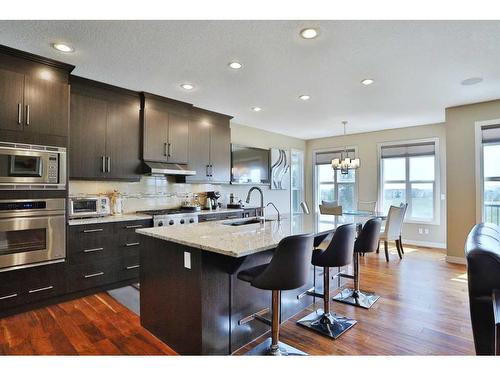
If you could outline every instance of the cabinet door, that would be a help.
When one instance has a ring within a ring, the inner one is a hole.
[[[144,134],[143,155],[143,159],[149,161],[167,162],[168,159],[167,154],[167,148],[168,140],[167,142],[168,120],[168,113],[164,111],[153,108],[151,106],[147,106],[144,110]]]
[[[230,143],[230,131],[229,120],[222,118],[217,118],[212,124],[210,128],[210,149],[211,179],[213,182],[222,183],[230,183],[231,154]]]
[[[71,93],[71,102],[70,145],[69,154],[70,178],[101,178],[104,174],[105,142],[107,114],[107,101],[76,93]]]
[[[209,181],[208,172],[210,145],[210,124],[200,119],[195,119],[189,122],[189,146],[188,151],[189,163],[189,169],[196,171],[196,175],[186,177],[186,182],[202,182]]]
[[[104,177],[111,178],[140,178],[140,120],[139,113],[140,109],[139,102],[108,102],[108,115],[106,135],[106,172]]]
[[[168,162],[171,163],[188,164],[188,147],[189,141],[188,137],[189,127],[189,118],[185,116],[174,114],[176,113],[169,113],[168,140],[169,145],[168,150]]]
[[[18,73],[5,70],[0,70],[0,129],[6,130],[23,131],[23,119],[22,117],[23,107],[24,75]]]
[[[69,85],[64,83],[47,79],[42,79],[26,76],[25,97],[25,105],[24,122],[26,131],[31,131],[36,133],[68,137],[69,108]]]

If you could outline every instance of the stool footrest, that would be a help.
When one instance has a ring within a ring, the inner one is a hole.
[[[243,325],[249,323],[249,322],[254,320],[258,320],[268,325],[271,325],[271,321],[268,319],[262,316],[270,312],[270,308],[265,308],[261,310],[248,316],[243,318],[238,321],[238,325]]]
[[[342,273],[337,273],[339,274],[335,275],[336,276],[344,278],[353,279],[356,277],[353,275],[346,274]]]

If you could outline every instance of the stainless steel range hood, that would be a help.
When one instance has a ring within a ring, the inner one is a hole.
[[[179,164],[175,164],[156,162],[144,161],[148,169],[148,174],[155,175],[168,175],[187,176],[196,175],[195,171],[187,169],[187,165]]]

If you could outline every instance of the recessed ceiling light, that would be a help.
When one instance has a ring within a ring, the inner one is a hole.
[[[300,31],[300,35],[305,39],[312,39],[317,37],[318,35],[319,34],[317,29],[313,28],[305,28]]]
[[[181,87],[182,88],[186,90],[190,90],[194,89],[194,85],[192,84],[186,83],[184,83],[180,85]]]
[[[252,107],[252,110],[256,112],[260,112],[262,109],[263,108],[257,107]]]
[[[53,43],[52,46],[55,49],[61,52],[67,53],[71,53],[74,52],[74,48],[66,44],[62,43]]]
[[[374,80],[372,79],[365,79],[361,81],[362,84],[366,86],[370,85],[374,83]]]
[[[466,79],[461,82],[461,84],[466,86],[473,85],[477,84],[483,81],[483,78],[479,77],[473,77]]]
[[[234,61],[228,64],[229,67],[236,70],[242,68],[242,64],[238,62]]]
[[[299,98],[300,99],[304,101],[306,101],[310,99],[311,98],[310,95],[300,95]]]

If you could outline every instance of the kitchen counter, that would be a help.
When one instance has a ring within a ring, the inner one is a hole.
[[[88,218],[74,219],[68,219],[68,225],[72,226],[73,225],[82,225],[95,224],[110,223],[127,221],[142,220],[152,219],[152,216],[144,214],[130,213],[131,214],[113,215],[101,217]]]
[[[295,234],[311,233],[320,234],[333,231],[337,226],[356,219],[330,217],[319,220],[313,215],[295,214],[297,215],[285,215],[279,223],[274,216],[263,224],[258,223],[235,226],[225,224],[249,219],[238,219],[194,224],[172,227],[161,227],[138,229],[137,233],[162,240],[169,241],[191,247],[236,258],[253,254],[275,248],[281,239],[287,236]]]

